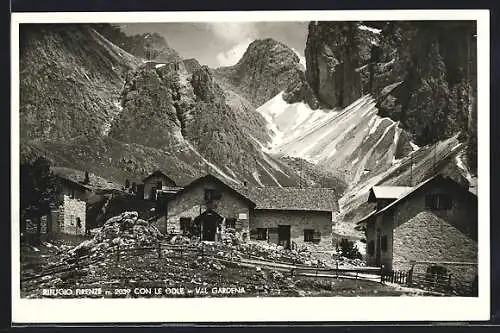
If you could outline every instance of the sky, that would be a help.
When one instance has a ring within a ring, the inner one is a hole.
[[[123,30],[128,34],[152,33],[156,32],[164,36],[168,44],[173,48],[184,58],[195,58],[202,64],[213,68],[234,65],[241,57],[250,43],[257,39],[272,38],[287,45],[303,58],[307,35],[308,22],[207,22],[184,23],[143,23],[121,24]]]

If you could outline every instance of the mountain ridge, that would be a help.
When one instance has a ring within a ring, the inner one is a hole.
[[[70,134],[64,131],[57,117],[52,117],[52,113],[39,114],[22,98],[21,115],[29,120],[36,116],[35,121],[40,126],[50,120],[58,125],[44,135],[35,133],[21,133],[21,160],[26,161],[38,154],[45,155],[61,166],[87,170],[118,182],[135,178],[158,168],[163,168],[177,178],[190,178],[210,171],[238,184],[244,180],[257,185],[293,186],[299,183],[314,184],[314,180],[306,174],[300,174],[285,163],[268,155],[260,149],[261,141],[269,140],[262,117],[256,111],[251,103],[234,92],[221,87],[211,70],[192,59],[149,60],[132,55],[109,41],[91,25],[70,25],[62,26],[43,25],[43,36],[30,29],[23,33],[26,42],[22,44],[24,82],[30,83],[29,87],[21,86],[22,94],[29,92],[50,100],[53,88],[57,90],[59,86],[37,85],[37,72],[33,70],[50,62],[54,71],[50,78],[52,82],[61,80],[60,67],[64,67],[67,59],[82,62],[81,67],[84,73],[74,79],[77,87],[81,81],[87,82],[77,92],[94,103],[94,94],[102,90],[100,74],[109,73],[113,85],[103,98],[103,105],[97,104],[96,109],[86,110],[84,103],[76,111],[83,113],[73,121]],[[73,104],[74,94],[59,95],[60,100],[68,105]],[[99,116],[102,108],[108,108],[113,110]],[[35,51],[49,50],[41,53],[44,57],[37,57]],[[78,44],[74,44],[73,33],[80,39]],[[49,37],[53,35],[58,36],[57,43]],[[29,122],[25,121],[21,125],[28,129]],[[124,69],[115,74],[117,66]],[[96,130],[89,132],[86,126]],[[123,57],[124,65],[118,63]]]
[[[127,179],[139,179],[155,169],[162,169],[181,183],[210,172],[238,186],[244,181],[256,186],[326,187],[335,189],[341,203],[341,211],[335,220],[353,230],[352,222],[368,209],[362,198],[369,187],[378,184],[400,185],[418,181],[437,172],[447,172],[461,181],[464,173],[474,172],[466,160],[473,132],[467,129],[465,137],[455,134],[464,129],[464,119],[457,116],[475,113],[474,99],[468,86],[474,82],[461,77],[465,72],[446,60],[450,57],[439,49],[439,38],[426,37],[419,25],[388,26],[383,22],[375,29],[363,22],[311,22],[307,48],[305,73],[295,52],[285,45],[272,39],[255,40],[235,66],[211,69],[194,59],[182,59],[162,37],[149,34],[126,36],[106,26],[96,29],[95,25],[40,26],[23,29],[21,44],[21,160],[25,161],[44,154],[60,166],[89,171],[119,183]],[[434,104],[425,102],[420,109],[409,104],[409,118],[401,117],[401,106],[410,88],[419,96],[428,96],[429,92],[443,92],[439,100],[448,102],[432,121],[429,110]],[[418,139],[425,124],[440,120],[445,109],[455,118],[452,125],[428,143]],[[436,61],[414,60],[418,70],[409,70],[405,60],[415,47],[409,37],[414,36],[435,55]],[[411,125],[412,109],[422,111],[422,117],[413,129]],[[391,47],[401,54],[391,60],[386,53]],[[395,29],[396,44],[387,33]],[[423,78],[409,84],[411,75]],[[124,50],[114,43],[121,44],[136,55]]]

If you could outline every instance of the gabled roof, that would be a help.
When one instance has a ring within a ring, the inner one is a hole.
[[[442,175],[438,174],[424,181],[418,185],[401,197],[388,205],[379,211],[375,211],[366,216],[356,223],[358,224],[362,223],[371,217],[377,216],[387,211],[392,209],[396,206],[412,197],[430,184],[437,181],[443,181],[447,182],[453,186],[456,187],[457,191],[462,191],[471,198],[477,199],[476,195],[463,187],[453,180],[447,177],[443,177]]]
[[[370,189],[370,193],[368,201],[371,202],[375,199],[397,199],[401,197],[413,189],[413,187],[399,186],[374,186]]]
[[[334,190],[326,188],[303,188],[281,187],[248,187],[244,191],[256,204],[255,209],[272,210],[316,211],[331,212],[338,210],[337,201]]]
[[[172,199],[183,193],[188,190],[195,187],[199,184],[206,180],[215,182],[221,185],[226,188],[245,201],[248,202],[251,208],[255,208],[255,202],[250,199],[249,197],[223,181],[215,176],[211,174],[207,174],[207,175],[197,178],[182,188],[181,188],[170,198]]]
[[[77,188],[83,191],[92,191],[92,188],[89,187],[84,185],[83,184],[66,177],[58,174],[55,174],[56,177],[60,179],[62,183],[66,184],[73,187],[73,188]]]
[[[76,186],[83,190],[83,189],[96,192],[100,192],[108,190],[115,190],[124,193],[121,189],[120,185],[116,183],[103,178],[96,175],[92,173],[89,173],[89,177],[90,181],[88,184],[82,184],[85,177],[85,172],[83,171],[65,167],[52,166],[51,170],[56,176],[67,184]]]
[[[142,180],[144,182],[145,182],[149,179],[153,177],[157,177],[157,176],[166,178],[172,182],[174,184],[176,184],[177,183],[168,176],[160,170],[156,170]]]

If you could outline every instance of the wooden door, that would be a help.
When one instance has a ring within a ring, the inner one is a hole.
[[[278,228],[278,244],[284,247],[285,248],[290,248],[290,225],[279,225]]]

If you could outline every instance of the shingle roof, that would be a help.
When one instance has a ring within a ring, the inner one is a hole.
[[[97,190],[108,189],[121,190],[120,185],[98,176],[92,173],[89,173],[89,184],[82,184],[85,176],[85,172],[78,170],[70,168],[52,166],[51,170],[54,174],[60,178],[70,182],[81,187],[90,190]]]
[[[376,199],[397,199],[401,197],[412,190],[413,188],[414,187],[398,186],[373,186],[371,190],[370,190],[374,195]]]
[[[256,203],[255,209],[284,210],[309,211],[338,211],[337,200],[334,190],[325,188],[303,188],[281,187],[247,187],[240,190]]]

